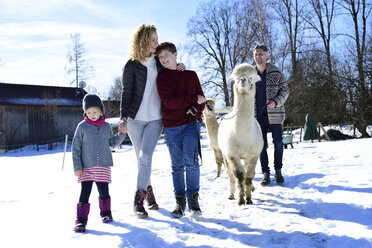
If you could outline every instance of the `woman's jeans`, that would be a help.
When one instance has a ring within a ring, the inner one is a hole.
[[[198,142],[200,130],[200,122],[193,122],[191,123],[176,127],[164,128],[166,143],[171,157],[172,175],[174,190],[175,195],[180,195],[190,197],[191,193],[195,191],[198,192],[200,185],[199,183],[200,179],[200,169],[198,157],[199,153],[198,148]],[[185,189],[185,180],[186,182],[186,192]],[[186,172],[186,181],[185,178],[185,170]]]
[[[269,163],[267,151],[268,146],[267,135],[269,129],[272,133],[272,137],[274,145],[274,166],[275,170],[281,169],[282,167],[283,149],[282,132],[282,125],[280,124],[269,124],[269,120],[259,120],[259,122],[262,132],[264,142],[264,146],[262,151],[260,155],[260,160],[262,172],[263,173],[267,172],[270,173],[270,169],[268,165]]]
[[[138,165],[137,188],[146,191],[147,187],[152,184],[150,179],[152,167],[152,159],[154,150],[160,136],[163,127],[161,119],[152,121],[139,121],[131,119],[128,119],[127,127],[128,129],[128,134],[134,147],[136,153]]]

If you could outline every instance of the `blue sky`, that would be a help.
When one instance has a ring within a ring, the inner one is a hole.
[[[128,57],[128,45],[133,33],[140,24],[154,23],[158,29],[159,41],[171,41],[178,45],[185,41],[187,29],[186,28],[188,20],[195,15],[198,6],[204,0],[186,0],[182,1],[166,0],[139,0],[135,1],[127,0],[11,0],[0,0],[0,82],[64,86],[68,86],[75,76],[67,74],[65,69],[68,64],[67,53],[67,47],[70,42],[69,34],[79,32],[87,50],[87,57],[95,69],[95,76],[86,82],[97,89],[103,94],[110,86],[116,76],[121,76],[122,68]]]

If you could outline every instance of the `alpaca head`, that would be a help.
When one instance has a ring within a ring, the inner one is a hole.
[[[236,91],[240,93],[241,94],[246,94],[255,93],[255,83],[261,80],[257,73],[256,69],[251,65],[247,63],[242,63],[234,68],[231,77],[234,82],[234,91]]]
[[[207,98],[206,101],[206,106],[203,112],[205,116],[214,115],[216,114],[214,114],[215,106],[215,98]]]

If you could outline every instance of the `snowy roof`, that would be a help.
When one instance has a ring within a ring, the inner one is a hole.
[[[12,84],[0,83],[0,105],[21,105],[48,106],[52,105],[61,106],[81,106],[84,95],[87,94],[83,89],[79,88],[66,87],[46,86],[34,85]]]

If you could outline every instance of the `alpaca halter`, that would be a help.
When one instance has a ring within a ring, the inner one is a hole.
[[[243,95],[243,97],[240,102],[239,106],[235,114],[231,117],[225,117],[226,115],[223,117],[222,116],[222,120],[221,121],[225,119],[228,120],[229,120],[235,117],[239,112],[242,105],[243,101],[245,97],[245,95]],[[233,111],[231,111],[227,114],[229,114]]]
[[[217,114],[207,103],[206,106],[209,112],[213,114],[215,116],[217,116]]]

